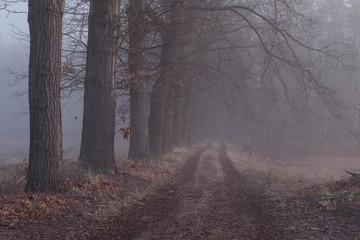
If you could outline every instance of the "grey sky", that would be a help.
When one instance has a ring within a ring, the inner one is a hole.
[[[27,96],[25,95],[16,97],[17,94],[26,92],[27,86],[26,80],[14,85],[15,80],[14,76],[4,73],[9,67],[13,70],[22,72],[25,71],[28,63],[27,50],[26,48],[20,46],[20,44],[14,37],[12,25],[27,32],[27,18],[26,14],[12,14],[8,15],[5,11],[0,11],[0,82],[0,160],[24,157],[27,155],[29,131],[29,125],[28,116],[22,114],[27,111]],[[26,10],[26,4],[19,4],[18,8],[20,12]]]
[[[26,151],[29,138],[29,121],[27,112],[28,108],[27,95],[17,96],[20,93],[26,93],[27,89],[27,78],[15,85],[16,76],[3,73],[9,68],[17,72],[22,72],[27,73],[28,61],[28,49],[22,44],[21,44],[14,31],[14,26],[24,32],[28,33],[27,14],[13,14],[7,15],[5,11],[0,11],[0,75],[0,155],[6,155],[9,159],[9,153],[4,153],[4,149],[8,149],[13,154],[15,150],[10,148],[18,149],[20,153]],[[80,143],[81,129],[81,120],[77,120],[75,118],[81,119],[82,111],[82,105],[81,101],[76,103],[73,102],[82,98],[78,95],[72,99],[63,101],[63,125],[64,149],[71,147],[78,148]],[[16,6],[16,11],[27,11],[27,4],[23,3]]]
[[[15,29],[16,28],[23,32],[28,33],[27,13],[13,14],[8,14],[4,11],[0,11],[0,107],[0,160],[26,156],[28,150],[29,132],[28,104],[26,90],[27,92],[27,78],[15,85],[14,84],[16,76],[3,73],[9,68],[17,72],[22,72],[26,74],[28,70],[28,51],[27,44],[21,43]],[[82,121],[82,93],[79,93],[69,99],[62,99],[63,149],[73,148],[78,150],[80,145]],[[124,141],[118,133],[117,137],[116,145],[126,149],[128,141]],[[22,3],[15,6],[16,11],[27,12],[27,3]],[[25,93],[24,95],[15,97],[19,93]],[[16,152],[21,153],[16,156]]]
[[[19,97],[15,97],[16,94],[26,91],[26,80],[14,86],[14,76],[8,75],[3,72],[10,68],[16,71],[25,71],[27,64],[27,49],[21,46],[14,37],[13,28],[10,26],[13,25],[20,29],[27,31],[27,23],[26,14],[8,14],[4,11],[0,11],[0,27],[1,31],[0,40],[0,71],[1,69],[0,78],[0,113],[1,111],[0,120],[0,141],[4,141],[8,140],[11,141],[23,139],[28,135],[28,122],[26,116],[20,117],[21,113],[26,112],[26,96]],[[26,10],[26,4],[19,4],[18,6],[20,11]]]

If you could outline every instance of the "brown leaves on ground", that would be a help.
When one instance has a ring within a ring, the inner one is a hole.
[[[165,217],[169,219],[174,215],[165,215],[178,204],[182,202],[177,200],[179,192],[183,191],[182,203],[191,202],[199,203],[199,191],[188,193],[197,184],[181,185],[183,173],[191,179],[190,172],[195,171],[197,164],[188,165],[186,159],[199,149],[178,149],[162,158],[145,162],[122,160],[119,164],[119,174],[113,175],[85,175],[81,178],[74,178],[76,164],[68,162],[65,171],[67,178],[66,185],[69,191],[61,195],[47,194],[26,195],[22,193],[24,181],[16,185],[4,196],[4,189],[9,189],[6,183],[12,184],[18,180],[12,176],[22,177],[23,165],[17,165],[11,172],[0,186],[0,239],[113,239],[120,234],[127,236],[133,231],[143,231],[146,226]],[[254,211],[250,203],[256,203],[256,195],[260,197],[259,203],[263,203],[267,215],[271,216],[272,224],[283,230],[284,234],[281,239],[355,239],[359,236],[360,212],[360,184],[355,179],[317,186],[296,191],[288,188],[280,190],[271,188],[271,181],[277,181],[268,177],[253,175],[245,171],[245,175],[241,180],[248,180],[254,190],[250,192],[248,211],[260,214],[264,211]],[[243,207],[248,195],[245,190],[233,195],[234,188],[233,183],[240,181],[235,179],[228,179],[224,186],[229,187],[229,195],[226,191],[223,199],[219,198],[215,205],[210,205],[215,214],[210,214],[206,222],[211,230],[206,239],[236,239],[237,236],[232,237],[230,233],[226,232],[226,228],[231,229],[236,222],[231,218],[227,222],[227,216],[238,216],[225,212],[223,220],[218,217],[218,206],[230,206]],[[218,188],[210,200],[220,197],[225,188]],[[202,189],[206,193],[211,193],[212,183],[209,183],[209,188]],[[220,219],[221,225],[210,225],[211,220],[216,223]],[[235,204],[241,197],[245,200],[239,204]],[[259,195],[257,191],[264,190],[264,195]],[[221,208],[231,213],[232,208]],[[182,190],[179,186],[189,186]],[[245,226],[250,228],[254,225],[249,224]],[[248,230],[245,234],[252,233]],[[221,238],[227,236],[233,238]]]
[[[14,195],[9,197],[5,197],[0,200],[0,226],[6,226],[12,228],[17,228],[25,225],[30,222],[35,223],[47,216],[70,208],[78,203],[78,201],[71,199],[67,199],[62,196],[58,195],[47,195],[43,194],[31,195],[27,196],[23,194],[24,195]]]
[[[88,174],[90,175],[85,175],[81,178],[72,178],[68,180],[66,184],[69,189],[75,191],[81,191],[100,192],[106,192],[106,193],[118,191],[120,187],[119,183],[107,176],[103,175],[98,175]]]
[[[23,193],[25,180],[15,184],[18,179],[23,176],[23,163],[0,166],[0,171],[4,177],[0,182],[0,239],[54,239],[53,236],[61,236],[60,239],[87,239],[85,235],[89,231],[94,231],[87,228],[94,222],[107,217],[100,215],[107,211],[119,211],[115,203],[119,202],[118,206],[126,206],[128,202],[136,202],[140,196],[148,194],[153,185],[171,181],[176,177],[176,173],[185,161],[190,151],[180,150],[174,155],[146,162],[140,162],[121,160],[118,164],[119,174],[111,175],[84,174],[81,178],[76,177],[76,162],[69,160],[64,163],[67,192],[60,195],[52,194],[40,194],[28,195]]]

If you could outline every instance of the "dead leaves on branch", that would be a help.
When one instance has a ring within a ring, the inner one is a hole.
[[[134,130],[131,126],[127,128],[120,128],[119,131],[123,136],[123,138],[128,140],[134,132]]]
[[[129,126],[129,127],[120,128],[119,131],[123,136],[123,138],[128,140],[134,132],[134,131],[133,127]],[[126,122],[126,115],[122,115],[121,118],[122,123],[125,124]]]
[[[63,74],[72,75],[77,74],[77,71],[75,67],[74,67],[72,62],[64,62],[62,68],[62,72]]]

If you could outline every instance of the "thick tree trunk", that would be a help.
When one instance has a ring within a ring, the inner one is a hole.
[[[146,36],[144,28],[145,6],[145,0],[131,0],[127,13],[128,15],[130,32],[129,33],[129,43],[130,47],[129,54],[130,93],[130,124],[134,131],[130,139],[129,155],[128,156],[129,159],[145,159],[149,158],[148,131],[148,92],[146,78],[145,79],[146,61],[145,51],[146,47]]]
[[[184,93],[182,85],[181,84],[175,88],[175,96],[173,110],[173,119],[172,117],[173,131],[172,138],[174,147],[179,147],[183,146],[183,140],[182,135],[184,130],[183,129],[183,117],[184,97]]]
[[[171,105],[165,107],[165,123],[163,135],[163,152],[164,154],[172,151],[173,147],[172,140],[172,135],[173,131],[172,120],[173,116],[172,111],[172,103],[170,103]],[[169,101],[172,101],[173,96],[169,96]]]
[[[172,145],[171,143],[172,139],[172,124],[167,121],[172,121],[171,112],[167,112],[167,108],[172,104],[172,100],[174,96],[171,95],[171,89],[172,81],[174,81],[174,74],[177,68],[178,48],[178,34],[180,17],[179,15],[179,0],[172,1],[169,19],[169,24],[163,25],[162,40],[162,46],[160,68],[160,75],[158,80],[157,80],[151,93],[150,102],[149,131],[149,140],[150,154],[153,156],[159,156],[166,152],[171,151]]]
[[[184,98],[185,88],[184,90],[186,68],[185,67],[185,58],[184,54],[185,50],[185,46],[181,46],[178,52],[178,64],[176,74],[176,80],[173,85],[174,95],[173,103],[172,107],[173,111],[172,122],[172,139],[173,147],[183,147],[183,116]]]
[[[173,85],[175,97],[174,98],[173,110],[172,127],[172,141],[174,147],[181,147],[187,144],[187,140],[184,139],[183,135],[187,135],[186,134],[187,129],[184,123],[186,117],[184,115],[184,110],[185,98],[190,96],[186,91],[191,89],[185,89],[185,85],[188,85],[190,80],[189,70],[192,66],[187,65],[187,55],[193,50],[191,45],[185,43],[194,42],[193,37],[192,30],[193,26],[193,22],[191,18],[186,11],[187,7],[189,7],[189,2],[181,0],[178,0],[180,7],[178,15],[180,15],[180,21],[177,25],[177,30],[178,34],[177,38],[180,43],[177,50],[178,61],[176,75],[175,83]]]
[[[29,0],[28,5],[29,9],[28,14],[28,19],[30,34],[29,84],[30,137],[29,166],[27,175],[26,192],[60,192],[64,189],[62,169],[62,128],[61,115],[60,92],[61,57],[62,35],[62,20],[64,8],[65,0],[51,0],[45,1]]]
[[[163,152],[163,138],[162,133],[163,131],[165,118],[163,108],[163,102],[164,102],[162,98],[161,91],[156,91],[157,92],[159,92],[159,94],[155,93],[155,90],[154,88],[153,90],[150,99],[150,105],[149,128],[149,148],[151,156],[161,156]],[[157,87],[156,84],[155,87]]]
[[[81,169],[86,169],[98,173],[112,173],[116,172],[116,166],[114,156],[115,115],[116,101],[115,83],[116,71],[117,49],[117,40],[120,21],[120,0],[105,0],[99,1],[95,0],[91,0],[90,5],[89,24],[88,43],[86,69],[86,75],[84,85],[85,90],[84,95],[84,107],[82,136],[80,152],[79,165]]]
[[[174,43],[171,37],[171,33],[169,30],[164,38],[163,36],[163,43],[160,67],[161,71],[160,77],[156,82],[151,94],[150,101],[149,131],[149,140],[150,154],[153,156],[161,156],[164,152],[164,140],[169,138],[166,137],[168,136],[164,136],[165,131],[170,131],[166,129],[166,121],[172,119],[165,116],[166,112],[166,108],[169,104],[170,90],[171,90],[170,83],[174,69],[176,65],[175,55],[173,54],[175,49],[172,44]]]
[[[229,141],[230,142],[234,142],[234,121],[233,123],[232,119],[226,119],[228,120],[224,120],[226,121],[225,132],[225,139]]]
[[[184,97],[183,113],[182,114],[183,118],[182,121],[183,123],[182,140],[186,147],[187,146],[191,146],[192,142],[192,131],[193,131],[192,127],[193,121],[193,99],[192,86],[192,82],[188,81],[185,86],[185,90],[187,93]]]

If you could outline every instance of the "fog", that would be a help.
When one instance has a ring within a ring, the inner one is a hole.
[[[308,68],[314,68],[319,82],[308,88],[303,80],[296,79],[296,73],[291,76],[293,69],[282,62],[280,69],[275,70],[278,65],[269,70],[265,69],[261,62],[268,57],[258,50],[250,50],[241,57],[242,67],[234,63],[222,66],[219,62],[232,54],[236,55],[239,51],[221,51],[214,53],[213,49],[215,44],[205,42],[206,53],[204,63],[208,68],[197,84],[202,86],[194,90],[197,105],[193,107],[197,115],[193,117],[193,143],[212,138],[226,138],[232,141],[243,140],[261,143],[279,143],[295,140],[321,139],[326,140],[356,140],[352,135],[358,135],[359,121],[359,74],[355,68],[342,67],[329,62],[324,62],[320,71],[315,69],[319,66],[310,62]],[[26,156],[28,150],[29,126],[27,95],[27,79],[19,80],[15,73],[26,74],[28,63],[28,48],[26,39],[19,31],[27,32],[26,14],[8,14],[0,10],[0,52],[0,64],[1,68],[0,77],[0,160]],[[358,20],[356,15],[345,24],[341,18],[335,19],[337,12],[329,5],[329,9],[319,10],[316,14],[323,14],[323,19],[314,16],[314,26],[308,27],[312,32],[297,36],[306,46],[314,41],[319,48],[327,42],[334,42],[352,38],[353,55],[357,55],[360,35],[354,23]],[[72,148],[75,156],[79,148],[82,122],[82,88],[73,92],[70,97],[63,97],[62,102],[63,134],[64,150]],[[254,32],[244,29],[237,33],[227,33],[228,41],[248,41],[247,34],[254,39]],[[299,58],[315,58],[310,52],[308,57],[301,47],[294,45],[291,51],[295,51]],[[116,144],[118,149],[127,147],[128,141],[122,141],[120,134],[117,134],[118,141]],[[226,50],[226,42],[218,36],[212,36],[218,44],[224,44]],[[27,4],[16,5],[17,11],[26,11]],[[227,13],[222,16],[226,21],[233,21],[234,17]],[[77,56],[68,61],[72,64],[82,60]],[[219,65],[215,72],[211,70],[212,65]],[[154,46],[155,51],[148,53],[155,55],[159,53]],[[322,36],[311,37],[322,31]],[[338,31],[346,26],[351,28]],[[274,50],[275,53],[281,55],[279,50]],[[348,49],[342,49],[349,55]],[[305,74],[308,70],[301,69]],[[154,45],[158,44],[155,36],[155,41]],[[250,19],[256,23],[257,19]],[[319,94],[324,90],[326,94]],[[239,80],[235,84],[233,80]]]
[[[0,170],[0,236],[9,239],[43,238],[80,239],[86,236],[92,239],[136,238],[144,239],[359,239],[360,175],[359,159],[360,139],[360,0],[71,0],[44,1],[36,0],[0,0]]]
[[[0,151],[1,159],[8,159],[28,156],[27,155],[29,139],[29,127],[28,104],[26,90],[27,92],[27,79],[18,80],[15,73],[26,74],[28,63],[28,58],[27,49],[23,47],[15,40],[11,42],[1,38],[1,55],[0,64],[2,67],[2,71],[0,74],[0,109],[1,113],[0,118]],[[76,119],[81,119],[82,111],[82,96],[79,94],[74,94],[71,98],[63,99],[62,103],[63,133],[64,149],[73,148],[73,152],[77,152],[80,144],[81,128],[81,121]]]
[[[19,71],[19,72],[26,71],[28,61],[27,56],[27,49],[20,46],[20,43],[15,39],[11,37],[13,33],[11,25],[16,25],[20,28],[26,26],[26,17],[24,14],[12,15],[8,15],[3,12],[0,12],[0,27],[1,31],[0,40],[0,70],[0,113],[0,160],[3,160],[22,157],[26,157],[28,149],[29,127],[29,122],[27,114],[27,97],[26,95],[27,85],[26,81],[22,81],[17,84],[16,76],[10,75],[8,70]]]
[[[0,10],[0,27],[1,31],[0,40],[0,115],[0,160],[27,158],[28,153],[29,135],[29,121],[27,91],[27,78],[22,76],[27,74],[28,60],[28,55],[27,40],[21,39],[16,32],[20,30],[27,34],[28,30],[27,19],[27,14],[8,14]],[[82,94],[75,94],[68,98],[63,98],[62,103],[63,131],[63,146],[64,150],[69,150],[72,154],[76,155],[79,149],[81,133],[81,119],[82,113]],[[27,4],[17,4],[17,11],[26,11]]]
[[[18,140],[22,138],[26,138],[28,135],[28,120],[26,116],[21,116],[27,111],[26,106],[26,95],[19,96],[26,92],[26,82],[23,81],[15,85],[15,81],[14,77],[2,72],[0,76],[1,80],[0,85],[1,90],[0,99],[1,113],[0,124],[2,125],[0,138],[2,142],[7,140],[11,141]],[[19,47],[15,44],[1,42],[2,50],[1,66],[7,66],[11,67],[15,66],[19,69],[22,70],[26,69],[27,62],[25,54],[25,50],[23,53],[19,52]]]

